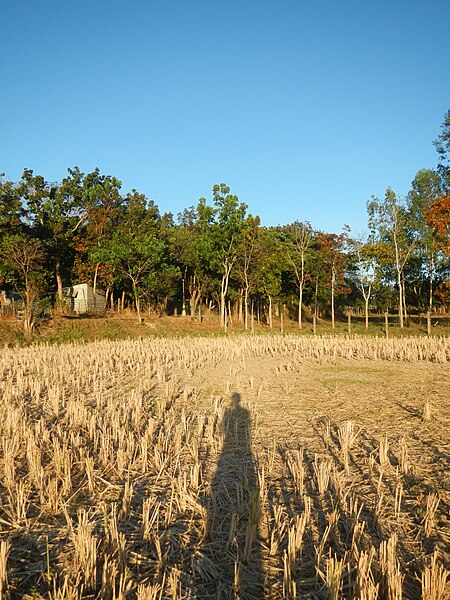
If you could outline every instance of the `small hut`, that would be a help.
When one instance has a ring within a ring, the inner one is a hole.
[[[23,303],[22,303],[19,295],[9,290],[0,290],[0,315],[8,315],[15,314],[18,307],[20,308]]]
[[[104,313],[106,309],[106,297],[104,292],[98,289],[94,290],[92,286],[86,283],[83,283],[64,288],[63,291],[67,307],[73,312],[77,314],[95,314]]]

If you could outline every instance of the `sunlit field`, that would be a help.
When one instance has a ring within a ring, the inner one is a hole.
[[[97,342],[1,350],[0,361],[1,442],[0,453],[0,598],[90,599],[269,598],[437,599],[450,597],[448,574],[450,567],[450,341],[446,338],[299,337],[295,335],[254,337],[246,336]]]

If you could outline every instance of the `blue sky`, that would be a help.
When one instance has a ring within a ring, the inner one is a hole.
[[[225,181],[254,214],[259,214],[264,225],[286,224],[295,220],[309,220],[315,228],[338,232],[345,222],[356,232],[366,228],[366,202],[372,194],[382,196],[388,186],[405,195],[418,168],[434,168],[438,159],[433,144],[450,104],[450,3],[446,0],[327,0],[226,0],[105,1],[3,0],[0,17],[0,61],[2,88],[0,96],[0,168],[11,180],[17,180],[26,166],[53,182],[65,177],[67,167],[78,165],[85,173],[96,168],[122,179],[125,192],[134,187],[155,201],[163,212],[177,213],[203,196],[210,200],[212,184]]]

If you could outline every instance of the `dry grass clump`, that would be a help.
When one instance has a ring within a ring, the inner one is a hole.
[[[266,598],[444,598],[448,595],[449,497],[431,472],[423,473],[417,453],[417,439],[408,431],[375,434],[355,411],[342,420],[312,409],[307,422],[295,425],[291,413],[282,404],[299,393],[295,377],[306,364],[326,365],[362,360],[446,363],[450,358],[449,341],[441,339],[300,338],[277,336],[258,338],[246,337],[222,339],[146,340],[4,350],[0,358],[0,399],[3,418],[0,423],[0,598],[88,599]],[[423,452],[439,458],[432,432],[433,420],[423,420],[420,411],[414,417],[427,434]],[[260,415],[273,404],[276,392],[274,415],[291,418],[291,426],[283,431]],[[433,402],[433,416],[439,407]]]

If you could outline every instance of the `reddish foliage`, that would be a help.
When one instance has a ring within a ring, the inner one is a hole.
[[[343,294],[351,292],[350,288],[346,287],[344,283],[344,274],[346,265],[348,261],[348,256],[345,251],[347,245],[349,240],[347,228],[342,234],[330,234],[321,232],[317,234],[317,239],[319,244],[321,256],[325,270],[331,279],[336,294]]]
[[[441,282],[438,287],[434,292],[435,297],[441,305],[448,305],[450,302],[450,285],[448,281],[444,282]]]
[[[439,239],[440,244],[443,250],[448,254],[450,254],[450,195],[446,194],[435,199],[427,213],[427,221]]]

